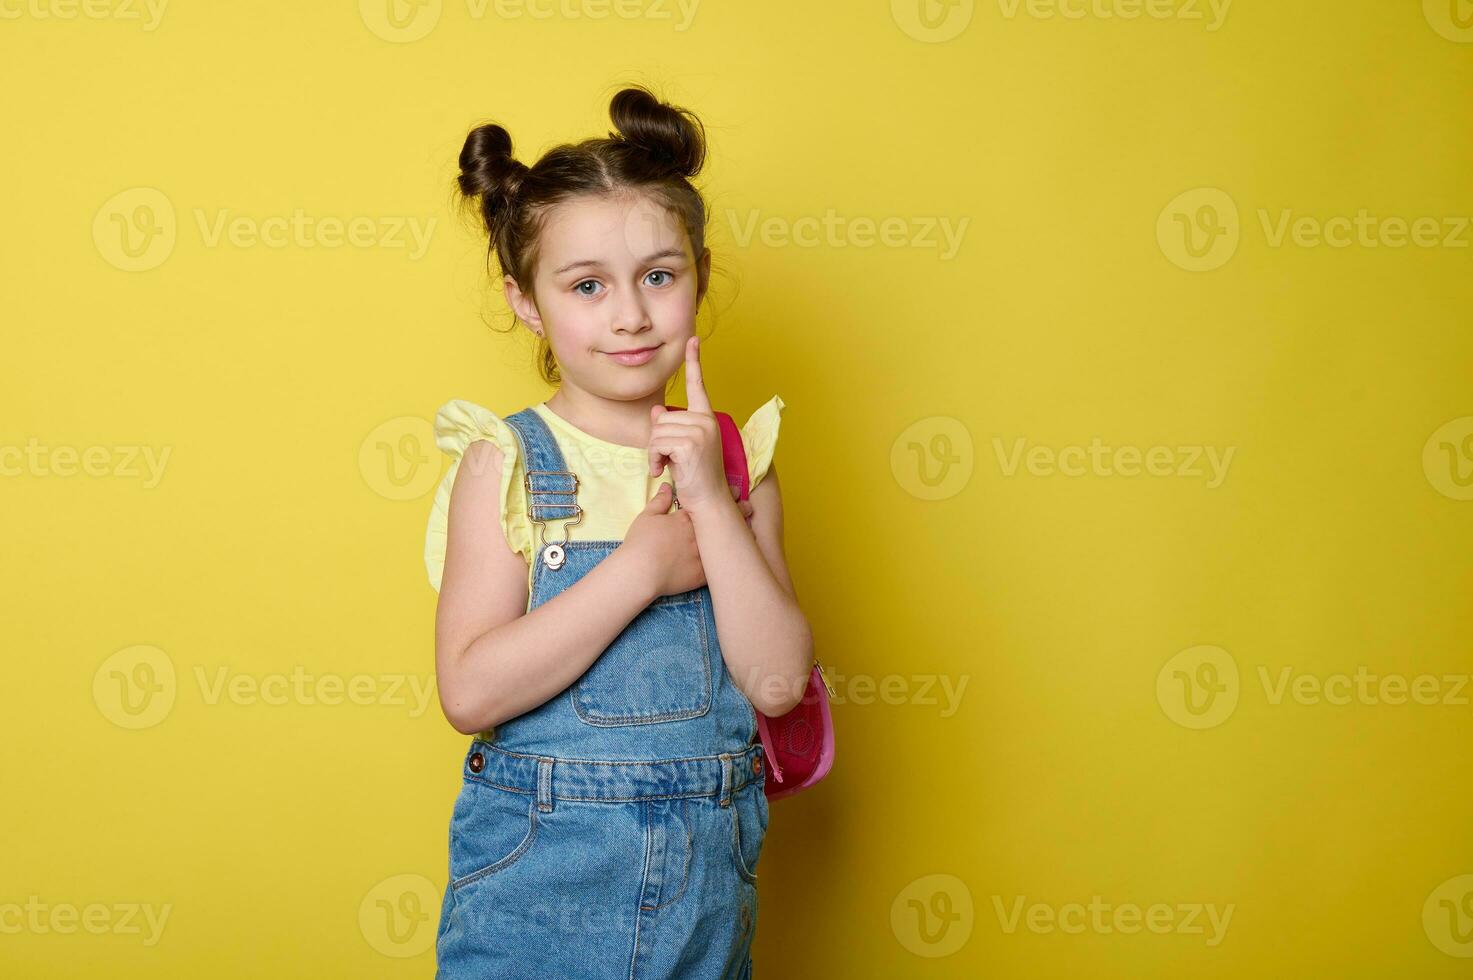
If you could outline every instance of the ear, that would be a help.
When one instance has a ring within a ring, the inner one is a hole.
[[[507,302],[518,318],[528,325],[537,333],[544,333],[545,329],[535,303],[535,299],[529,293],[524,293],[511,275],[504,275],[504,291]]]

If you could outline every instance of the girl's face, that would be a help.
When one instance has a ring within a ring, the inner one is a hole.
[[[559,204],[545,217],[531,296],[506,276],[507,300],[525,323],[547,336],[564,381],[601,397],[628,401],[661,391],[684,361],[685,341],[694,333],[697,308],[708,284],[710,249],[695,257],[685,227],[659,203],[640,193],[614,196],[580,196]],[[627,353],[649,348],[642,354]]]

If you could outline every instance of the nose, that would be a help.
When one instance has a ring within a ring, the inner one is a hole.
[[[638,334],[652,327],[645,304],[639,290],[632,290],[624,293],[614,312],[613,329],[620,334]]]

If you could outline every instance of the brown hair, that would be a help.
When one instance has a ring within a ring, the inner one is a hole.
[[[489,237],[488,262],[493,254],[504,274],[509,274],[524,291],[530,292],[538,256],[537,239],[547,212],[558,203],[581,194],[609,195],[631,190],[649,194],[685,225],[696,260],[703,253],[709,210],[703,197],[689,181],[702,167],[706,152],[705,129],[694,113],[662,101],[645,88],[632,85],[614,94],[608,110],[615,129],[607,138],[591,138],[575,144],[561,144],[549,150],[530,167],[514,158],[509,132],[494,122],[478,126],[468,134],[459,157],[458,189],[464,202],[479,200],[479,211]],[[545,335],[538,340],[536,359],[540,375],[551,385],[559,382],[558,368]]]

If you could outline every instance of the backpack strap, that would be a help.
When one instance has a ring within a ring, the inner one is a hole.
[[[744,500],[749,498],[750,487],[746,457],[740,431],[732,417],[728,413],[715,412],[721,431],[724,468],[728,484],[740,491],[737,499]]]
[[[749,499],[750,483],[744,446],[739,429],[729,413],[715,412],[721,430],[724,468],[728,484],[738,490],[740,500]],[[770,772],[777,782],[782,782],[783,778],[772,743],[767,717],[761,712],[754,709],[759,735]]]

